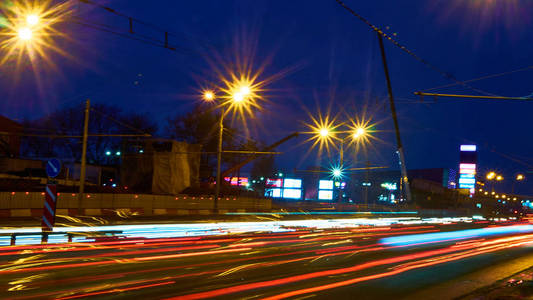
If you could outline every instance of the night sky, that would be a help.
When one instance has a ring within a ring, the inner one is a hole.
[[[339,116],[340,120],[367,112],[377,124],[376,140],[369,149],[368,159],[374,164],[396,168],[394,129],[388,106],[386,86],[376,33],[332,0],[310,1],[295,0],[241,1],[165,1],[116,0],[99,2],[125,14],[156,25],[171,32],[170,43],[181,48],[177,51],[156,47],[76,24],[66,23],[61,26],[68,38],[57,38],[57,45],[71,56],[51,55],[55,68],[43,63],[37,72],[26,65],[17,70],[11,63],[0,68],[1,114],[16,120],[36,119],[64,105],[80,105],[89,97],[93,102],[117,104],[124,110],[149,114],[164,128],[166,118],[192,109],[199,88],[214,77],[211,64],[217,64],[219,57],[229,60],[252,58],[256,69],[265,64],[261,78],[280,76],[266,87],[264,110],[247,123],[253,137],[273,142],[295,131],[304,130],[302,122],[309,121],[308,111],[315,115],[319,109]],[[408,55],[386,40],[386,50],[408,168],[456,167],[459,159],[459,144],[477,143],[479,152],[479,172],[494,170],[503,173],[509,188],[515,173],[524,172],[529,179],[515,190],[532,194],[533,166],[533,149],[531,113],[533,106],[526,101],[507,101],[431,98],[425,98],[423,104],[413,92],[447,84],[452,82]],[[345,0],[348,5],[415,53],[456,78],[464,80],[518,69],[532,65],[533,41],[533,2],[525,0],[485,1],[457,0],[361,1]],[[470,83],[474,87],[496,95],[523,97],[533,93],[533,69],[509,75]],[[318,164],[314,152],[303,158],[309,147],[303,136],[278,148],[286,153],[278,157],[277,164],[286,171]],[[74,7],[86,23],[105,24],[118,31],[128,31],[127,20],[87,4],[78,4]],[[162,32],[134,23],[136,32],[162,39]],[[433,91],[435,92],[473,94],[478,93],[460,86]]]

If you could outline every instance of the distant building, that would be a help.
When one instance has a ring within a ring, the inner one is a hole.
[[[196,145],[169,140],[160,140],[154,139],[128,143],[122,157],[121,170],[121,184],[135,190],[160,194],[177,194],[190,187],[197,187],[199,184],[199,179],[200,157],[201,145]]]

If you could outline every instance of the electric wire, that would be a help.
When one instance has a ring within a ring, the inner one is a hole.
[[[166,34],[170,36],[177,37],[185,38],[189,40],[199,44],[205,47],[216,48],[209,41],[204,39],[200,39],[197,37],[193,37],[186,33],[178,33],[174,31],[171,31],[149,22],[128,15],[120,12],[108,6],[103,5],[90,0],[78,0],[79,2],[97,7],[117,16],[127,19],[129,23],[130,29],[128,33],[133,34],[138,34],[134,29],[134,24],[139,24],[143,25],[152,29]]]
[[[533,65],[529,66],[514,70],[510,71],[502,72],[500,73],[487,75],[472,79],[464,81],[462,82],[467,83],[468,83],[481,80],[499,77],[511,74],[528,70],[533,70]],[[458,85],[460,83],[450,83],[452,84],[448,84],[435,87],[421,90],[421,92],[424,92],[439,89],[446,88]]]

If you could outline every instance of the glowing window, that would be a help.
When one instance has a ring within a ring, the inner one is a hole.
[[[284,189],[283,194],[283,196],[284,198],[299,199],[301,198],[301,190],[299,189]]]
[[[284,181],[284,188],[301,188],[302,184],[302,180],[300,179],[292,179],[286,178]]]
[[[332,180],[320,180],[319,183],[319,189],[322,190],[332,190],[333,188],[333,184],[334,184]]]
[[[280,188],[276,188],[271,190],[272,192],[271,196],[275,198],[280,198],[281,196],[281,190]]]
[[[332,200],[333,198],[333,191],[329,190],[319,190],[318,198],[321,200]]]

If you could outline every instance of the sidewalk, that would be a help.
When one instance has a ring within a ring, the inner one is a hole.
[[[515,274],[509,277],[499,281],[488,287],[477,290],[461,298],[467,300],[475,300],[518,299],[533,299],[533,266],[528,269]]]

